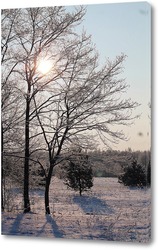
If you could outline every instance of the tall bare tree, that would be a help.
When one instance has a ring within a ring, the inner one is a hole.
[[[71,144],[82,145],[83,148],[88,149],[96,142],[100,140],[107,146],[109,142],[116,142],[121,139],[125,139],[123,131],[118,130],[119,125],[128,125],[134,118],[132,115],[132,109],[136,108],[137,104],[129,99],[125,99],[123,94],[127,89],[127,85],[124,79],[121,78],[121,74],[123,69],[123,63],[126,57],[125,55],[117,56],[114,61],[107,60],[103,67],[99,66],[98,61],[98,55],[95,49],[92,45],[91,39],[84,31],[81,36],[71,42],[70,45],[65,47],[65,52],[63,52],[63,62],[67,62],[67,67],[65,71],[60,74],[60,79],[55,79],[53,87],[55,95],[51,95],[47,101],[40,105],[36,101],[36,97],[34,96],[34,102],[36,114],[48,152],[49,163],[49,167],[45,169],[46,182],[45,191],[45,206],[46,214],[50,214],[49,197],[49,189],[54,166],[60,161],[61,153],[64,154],[64,152]]]
[[[15,41],[16,37],[15,38],[14,27],[15,21],[18,14],[18,10],[15,11],[11,10],[2,10],[1,17],[1,27],[2,31],[1,38],[1,109],[2,113],[1,122],[1,149],[2,169],[1,167],[2,175],[1,187],[2,199],[1,197],[2,210],[4,209],[5,191],[5,178],[6,170],[3,163],[4,155],[4,151],[19,151],[19,142],[23,140],[19,137],[20,133],[21,123],[23,119],[22,117],[23,113],[22,106],[22,101],[20,97],[20,92],[18,91],[18,87],[16,79],[14,73],[14,71],[18,64],[18,62],[14,56],[11,49],[12,45]],[[20,140],[17,139],[20,138]]]
[[[52,70],[54,66],[52,62],[52,68],[48,74],[42,74],[38,69],[40,60],[47,59],[57,64],[60,60],[60,55],[57,50],[57,46],[61,46],[60,45],[67,35],[72,36],[74,35],[72,31],[73,26],[79,24],[85,12],[82,7],[76,8],[76,10],[70,13],[65,11],[64,7],[51,7],[47,8],[34,8],[9,10],[3,10],[4,16],[8,15],[8,19],[5,25],[10,25],[9,29],[13,29],[14,39],[9,45],[8,53],[12,53],[12,57],[16,62],[16,64],[12,71],[14,72],[14,78],[18,82],[18,86],[25,100],[25,137],[24,172],[24,212],[30,212],[29,189],[29,169],[30,147],[30,138],[32,134],[30,136],[30,120],[33,125],[33,118],[29,118],[32,111],[31,103],[33,99],[39,92],[43,92],[56,78],[57,80],[59,76],[66,68],[66,64],[60,67],[60,72]],[[14,23],[9,20],[13,15],[15,16]],[[5,32],[4,28],[1,33]],[[16,16],[15,13],[19,13]]]
[[[7,52],[15,62],[12,71],[11,85],[16,81],[18,84],[17,89],[19,94],[23,98],[25,105],[23,109],[24,113],[24,189],[24,212],[30,212],[29,187],[29,164],[31,153],[39,148],[32,149],[33,145],[33,141],[40,142],[40,147],[48,151],[49,167],[40,165],[43,169],[46,177],[45,194],[45,209],[47,214],[50,214],[49,197],[49,189],[53,170],[63,154],[71,144],[82,145],[83,148],[90,149],[92,145],[100,140],[106,145],[110,142],[116,142],[121,139],[124,139],[124,133],[118,129],[119,125],[128,125],[133,120],[132,111],[138,104],[128,99],[124,99],[124,93],[128,87],[124,79],[120,78],[123,68],[123,63],[126,57],[125,55],[117,56],[114,61],[107,60],[102,67],[99,64],[99,56],[92,44],[90,36],[83,32],[81,36],[76,34],[74,27],[81,22],[82,18],[86,11],[81,7],[70,13],[66,11],[63,7],[52,7],[48,8],[35,8],[11,10],[12,15],[6,10],[2,11],[4,15],[8,15],[8,19],[14,16],[14,22],[8,21],[4,25],[10,24],[14,39],[8,44]],[[41,72],[39,66],[42,60],[51,62],[52,66],[47,73]],[[2,28],[2,34],[6,31]],[[3,70],[6,71],[6,64]]]

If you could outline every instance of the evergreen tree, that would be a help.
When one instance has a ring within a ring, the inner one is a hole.
[[[83,155],[79,155],[74,159],[69,161],[69,163],[66,169],[65,182],[66,185],[71,188],[75,190],[75,191],[79,191],[80,196],[81,196],[83,191],[87,191],[89,189],[93,186],[93,176],[92,169],[89,162],[88,157],[88,156]]]
[[[147,182],[147,179],[144,167],[135,160],[134,159],[130,165],[124,168],[124,175],[123,173],[120,177],[119,175],[119,182],[124,184],[126,186],[140,186],[138,187],[146,186]]]

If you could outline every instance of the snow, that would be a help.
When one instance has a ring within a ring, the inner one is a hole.
[[[17,190],[14,190],[14,205],[10,212],[2,212],[2,234],[5,235],[31,236],[38,237],[76,239],[103,240],[111,241],[136,242],[146,243],[150,241],[151,235],[151,190],[148,188],[132,188],[126,187],[119,183],[118,182],[117,178],[94,178],[94,186],[90,191],[86,192],[80,197],[78,193],[67,188],[60,179],[53,177],[50,189],[50,203],[51,215],[45,215],[44,206],[44,190],[31,190],[30,194],[31,206],[31,212],[26,214],[22,214],[22,196]]]

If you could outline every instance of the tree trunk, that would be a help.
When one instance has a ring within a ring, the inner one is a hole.
[[[49,199],[49,189],[52,175],[54,164],[50,163],[50,167],[47,178],[46,178],[45,193],[45,210],[46,214],[50,214]]]
[[[5,183],[4,178],[4,168],[3,155],[4,151],[3,153],[3,142],[4,144],[3,139],[3,125],[1,125],[1,208],[3,212],[4,210],[4,193],[5,189],[4,184]]]
[[[29,120],[30,104],[30,99],[28,94],[26,101],[26,106],[25,129],[25,152],[24,169],[24,213],[26,213],[30,211],[30,207],[29,192]]]
[[[80,195],[81,197],[82,195],[82,191],[81,186],[79,191]]]
[[[81,197],[82,195],[82,188],[81,184],[80,175],[78,181],[79,179],[79,193]]]
[[[47,179],[46,177],[46,179],[45,194],[45,212],[46,214],[50,214],[49,199],[49,189],[50,183]]]
[[[45,193],[45,210],[46,214],[50,214],[49,199],[49,189],[52,176],[54,166],[57,159],[60,154],[64,140],[65,140],[65,137],[68,131],[68,127],[66,127],[64,134],[62,138],[57,152],[55,157],[54,158],[52,157],[51,148],[48,149],[49,155],[50,168],[49,169],[48,176],[46,178]]]

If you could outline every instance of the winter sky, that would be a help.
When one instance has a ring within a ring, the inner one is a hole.
[[[100,63],[104,63],[106,58],[113,59],[122,53],[126,54],[127,58],[124,64],[124,70],[123,77],[126,78],[126,82],[130,85],[126,96],[139,103],[141,105],[135,110],[135,114],[141,114],[140,118],[136,119],[133,125],[129,127],[122,127],[129,140],[121,142],[113,147],[116,149],[122,150],[130,148],[134,150],[146,150],[150,149],[150,124],[151,126],[149,102],[151,104],[151,6],[146,2],[134,2],[132,3],[127,3],[93,4],[87,5],[87,11],[82,25],[88,33],[92,35],[92,40],[95,44],[100,56]]]
[[[132,100],[136,101],[141,104],[141,105],[136,112],[141,113],[141,117],[135,121],[135,124],[129,128],[124,128],[130,138],[128,142],[124,142],[119,144],[120,149],[126,149],[129,147],[142,150],[150,148],[150,110],[148,104],[150,103],[151,85],[151,33],[151,8],[149,4],[144,2],[136,3],[110,4],[88,6],[87,15],[85,21],[85,25],[94,38],[96,45],[99,50],[102,60],[106,57],[113,58],[117,55],[121,55],[121,52],[125,53],[127,57],[125,64],[124,75],[130,86],[128,93]]]
[[[140,118],[135,120],[134,124],[129,127],[123,127],[124,132],[129,139],[128,141],[121,141],[118,145],[114,145],[114,149],[122,150],[130,148],[133,150],[147,150],[151,148],[150,138],[151,134],[150,129],[151,124],[149,103],[151,103],[151,25],[151,7],[149,3],[145,2],[108,3],[96,4],[93,0],[92,4],[88,4],[85,0],[85,3],[87,10],[84,20],[81,25],[87,32],[87,33],[92,35],[92,40],[95,44],[100,56],[100,63],[103,64],[106,58],[113,59],[122,53],[126,54],[127,58],[124,64],[124,72],[122,76],[127,79],[126,81],[130,86],[125,96],[137,102],[141,105],[135,110],[134,114],[141,114]],[[74,5],[73,1],[66,1],[66,5]],[[52,5],[60,5],[55,2],[57,1],[52,1]],[[21,6],[19,2],[19,7],[30,7],[26,5]],[[44,6],[42,1],[40,6]],[[77,1],[77,5],[81,2]],[[12,4],[11,7],[15,7]],[[82,0],[81,4],[83,4]]]

